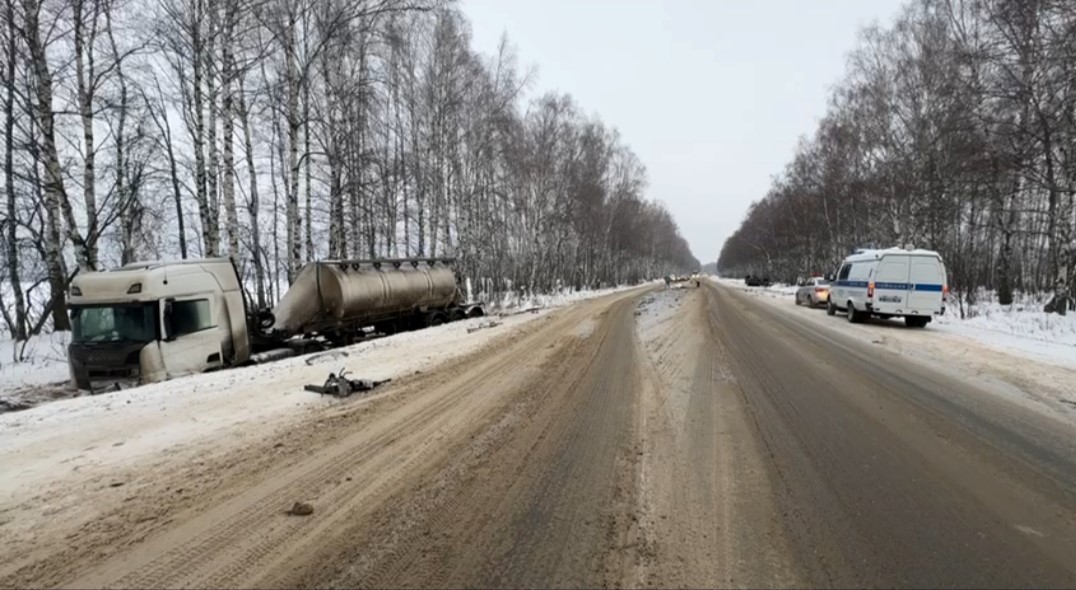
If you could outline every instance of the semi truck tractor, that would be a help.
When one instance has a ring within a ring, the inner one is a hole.
[[[92,391],[167,380],[179,376],[267,361],[354,342],[375,333],[394,333],[484,315],[482,304],[465,301],[450,258],[425,258],[321,261],[303,265],[290,287],[272,309],[255,309],[241,284],[237,269],[229,257],[178,261],[133,263],[114,270],[77,274],[70,285],[69,306],[72,322],[72,338],[68,348],[71,377],[75,386]]]

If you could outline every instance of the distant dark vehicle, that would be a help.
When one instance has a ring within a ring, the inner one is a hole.
[[[745,283],[747,286],[758,287],[768,287],[772,285],[772,283],[768,277],[761,277],[749,275],[745,279]]]

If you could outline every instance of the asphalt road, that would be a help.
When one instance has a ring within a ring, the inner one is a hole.
[[[71,553],[0,580],[0,585],[323,587],[724,587],[1076,587],[1076,438],[1071,429],[999,396],[842,335],[842,321],[820,330],[736,291],[706,283],[700,289],[643,289],[576,305],[522,330],[458,364],[393,384],[377,402],[338,411],[286,443],[292,458],[215,491],[211,498],[149,531],[115,532],[123,548],[101,561],[93,552]],[[287,516],[282,510],[299,497],[316,506],[310,517]]]
[[[1076,585],[1076,441],[1070,429],[970,385],[842,336],[839,330],[813,330],[772,308],[730,291],[711,288],[707,298],[712,326],[731,357],[731,368],[767,455],[767,470],[789,546],[805,583],[814,586],[1013,587],[1071,587]]]

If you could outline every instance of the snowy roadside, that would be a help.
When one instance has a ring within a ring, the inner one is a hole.
[[[963,320],[947,314],[924,329],[909,329],[899,320],[873,320],[863,324],[848,324],[841,313],[835,318],[827,316],[824,310],[795,306],[793,289],[747,287],[739,280],[717,279],[718,283],[747,293],[821,329],[835,330],[873,346],[881,346],[893,353],[905,356],[966,379],[972,379],[999,395],[1076,425],[1076,317],[1049,316],[1035,309],[989,307],[977,317]]]
[[[68,332],[35,336],[24,342],[15,342],[10,339],[0,339],[0,412],[11,409],[21,409],[58,398],[69,397],[74,393],[67,387],[68,371],[66,360],[66,349],[69,338]]]
[[[205,374],[103,394],[66,399],[21,411],[0,414],[0,460],[6,476],[0,480],[0,504],[74,470],[85,476],[141,460],[155,460],[209,443],[218,448],[237,441],[268,435],[273,425],[340,403],[356,403],[354,399],[341,400],[304,391],[302,385],[323,382],[328,373],[345,368],[356,378],[390,379],[426,370],[478,350],[495,338],[529,322],[546,316],[551,309],[624,290],[623,288],[581,293],[553,301],[542,311],[499,317],[500,326],[470,331],[494,318],[477,318],[413,332],[403,333],[326,352],[260,365]]]
[[[1004,306],[994,303],[978,303],[975,308],[975,315],[962,320],[950,310],[945,316],[938,317],[929,325],[928,330],[959,336],[1002,352],[1025,357],[1029,360],[1065,366],[1076,369],[1076,315],[1063,317],[1055,314],[1048,314],[1041,311],[1041,305],[1025,305]],[[720,283],[785,303],[794,308],[795,287],[777,286],[766,288],[745,286],[741,280],[727,279],[717,279]],[[897,321],[886,322],[875,320],[873,324],[901,324]]]
[[[44,403],[78,396],[78,392],[70,386],[66,354],[69,332],[54,334],[44,334],[33,337],[27,342],[16,343],[9,339],[0,338],[0,414],[13,410],[24,410]],[[555,308],[622,290],[631,287],[618,287],[609,289],[574,291],[566,289],[548,294],[525,295],[510,293],[499,299],[491,309],[491,313],[498,312],[506,314],[534,308],[546,309]]]

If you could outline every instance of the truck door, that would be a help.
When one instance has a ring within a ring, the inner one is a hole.
[[[933,256],[914,256],[911,261],[911,287],[908,307],[919,315],[930,315],[941,311],[943,303],[943,291],[946,280],[944,268],[940,260]]]
[[[160,344],[162,358],[168,378],[197,373],[222,366],[221,341],[220,331],[214,319],[212,299],[204,297],[189,297],[169,300],[162,307],[162,321],[164,337]]]
[[[881,258],[874,276],[872,278],[874,286],[873,309],[879,313],[902,313],[906,308],[910,288],[909,279],[909,257],[905,255],[891,255],[887,254]]]

